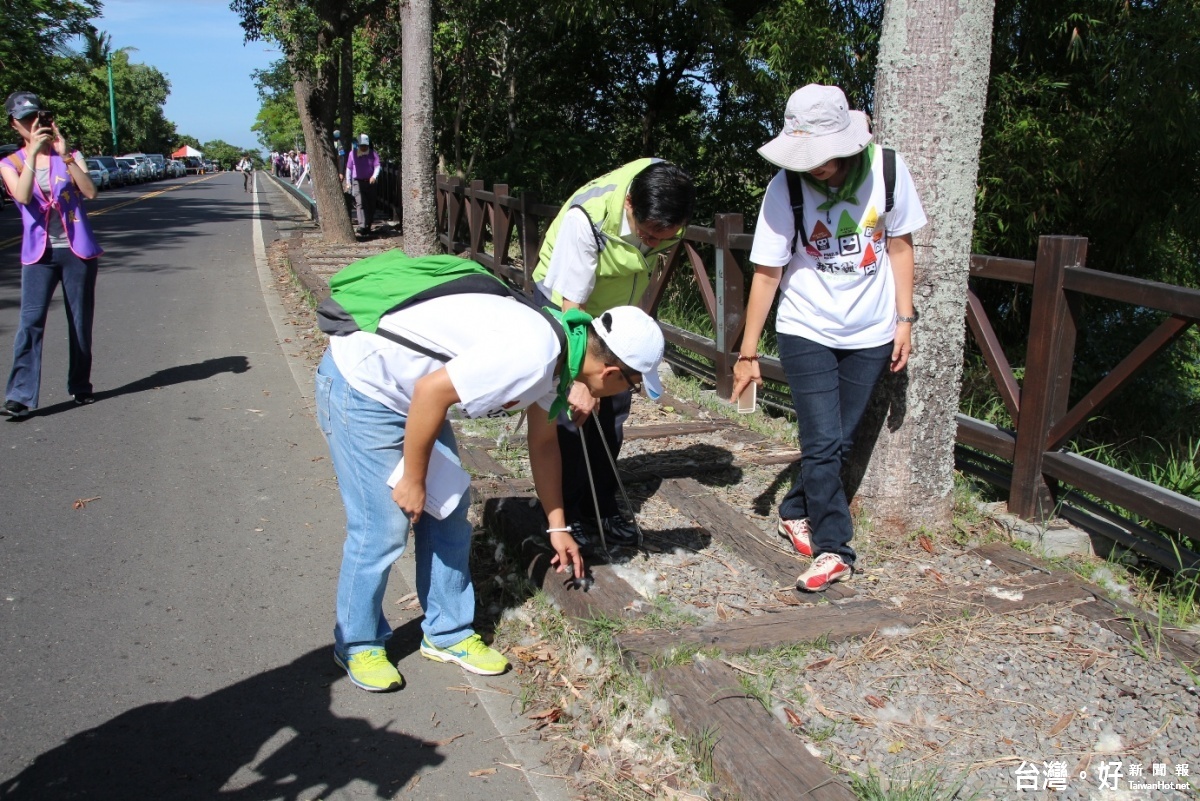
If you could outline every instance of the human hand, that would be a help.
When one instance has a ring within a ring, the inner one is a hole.
[[[411,480],[406,477],[402,477],[393,490],[392,497],[394,501],[405,515],[409,517],[411,526],[416,525],[424,509],[426,494],[423,482]]]
[[[732,400],[738,398],[751,382],[761,387],[763,383],[760,366],[757,359],[748,360],[744,359],[735,363],[733,370],[734,382],[731,395]]]
[[[369,179],[369,183],[373,185],[374,184],[376,183],[376,177],[372,177]]]
[[[568,396],[568,402],[572,421],[577,427],[581,427],[588,417],[595,409],[597,401],[591,394],[586,385],[576,380],[572,386]]]
[[[556,531],[550,533],[550,542],[555,551],[555,555],[551,560],[551,565],[555,568],[556,572],[561,573],[569,569],[573,570],[573,576],[577,579],[581,579],[585,576],[583,559],[578,545],[570,533],[566,531]]]
[[[890,369],[893,374],[904,369],[908,362],[912,352],[911,337],[912,323],[900,322],[896,327]]]

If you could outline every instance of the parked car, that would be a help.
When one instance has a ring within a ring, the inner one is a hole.
[[[197,157],[186,157],[183,159],[187,175],[188,174],[204,174],[204,166],[202,161]]]
[[[110,156],[94,156],[93,159],[97,161],[105,167],[109,174],[109,186],[125,186],[129,181],[123,170],[122,170],[114,157]]]
[[[88,171],[91,178],[97,189],[108,189],[111,185],[110,175],[108,170],[98,159],[92,158],[87,158],[86,161]]]
[[[127,157],[119,157],[115,159],[124,169],[128,171],[129,183],[141,183],[147,180],[144,170],[135,159]]]
[[[158,178],[163,178],[169,177],[166,168],[166,158],[161,154],[147,154],[147,158],[154,164]]]
[[[122,157],[133,159],[139,168],[143,181],[147,181],[154,180],[159,177],[155,165],[145,154],[139,153],[128,153]]]
[[[171,159],[166,164],[167,172],[168,176],[173,178],[178,177],[183,177],[186,173],[186,169],[181,161]]]

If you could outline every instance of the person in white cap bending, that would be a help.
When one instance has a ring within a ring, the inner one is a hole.
[[[665,342],[656,321],[635,307],[617,307],[594,318],[579,310],[543,313],[513,298],[487,294],[454,294],[427,300],[381,315],[377,333],[358,331],[332,337],[315,379],[318,422],[327,439],[347,516],[347,531],[337,592],[334,658],[358,687],[376,692],[398,689],[404,681],[385,653],[385,643],[392,633],[382,607],[388,573],[407,545],[410,530],[415,534],[417,595],[423,611],[421,654],[486,676],[503,672],[509,664],[503,655],[484,644],[473,628],[475,600],[469,565],[472,530],[467,491],[455,502],[453,477],[462,478],[447,412],[455,404],[467,418],[504,415],[528,408],[528,444],[534,484],[547,518],[553,567],[584,578],[584,561],[564,517],[556,419],[577,381],[595,398],[623,393],[656,375]],[[403,456],[403,469],[392,491],[387,487]],[[435,515],[426,502],[448,496]]]
[[[378,154],[371,145],[368,134],[363,134],[357,137],[357,146],[347,158],[344,182],[344,189],[352,193],[356,208],[359,234],[367,235],[371,233],[376,205],[375,185],[381,170],[381,161]]]
[[[886,369],[897,372],[905,368],[912,350],[914,253],[912,234],[927,222],[907,166],[898,154],[874,145],[866,114],[851,109],[839,87],[810,84],[794,92],[787,102],[782,133],[759,149],[760,155],[783,169],[771,180],[764,195],[750,255],[755,271],[748,301],[745,332],[734,372],[734,398],[752,381],[762,385],[757,346],[776,292],[781,292],[776,321],[780,362],[788,380],[797,417],[802,456],[793,487],[780,504],[779,532],[803,555],[815,557],[810,567],[796,579],[798,589],[816,592],[851,576],[856,554],[851,546],[852,524],[841,473],[875,384]]]

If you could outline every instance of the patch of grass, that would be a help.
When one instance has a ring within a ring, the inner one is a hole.
[[[965,782],[963,778],[947,782],[941,770],[929,770],[906,777],[894,775],[884,776],[870,769],[865,776],[854,774],[850,776],[851,789],[861,801],[947,801],[979,798],[979,792],[966,796],[961,795]]]

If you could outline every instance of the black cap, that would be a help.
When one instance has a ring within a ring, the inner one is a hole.
[[[9,95],[5,103],[5,108],[8,115],[14,119],[20,120],[42,110],[41,102],[37,95],[29,92],[19,91]]]

